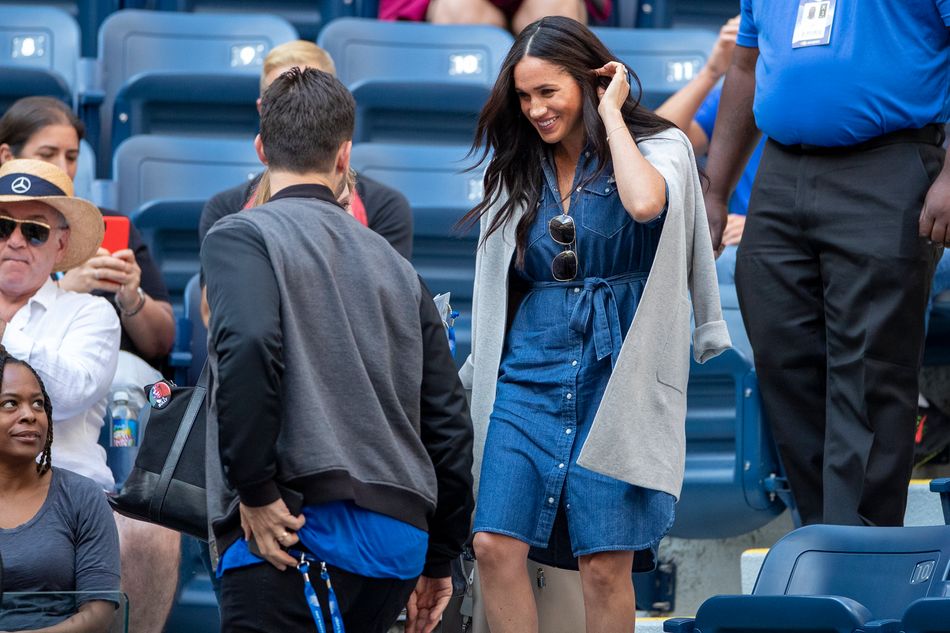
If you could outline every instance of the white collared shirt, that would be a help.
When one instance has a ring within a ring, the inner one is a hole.
[[[120,340],[120,322],[113,307],[105,299],[88,294],[61,290],[52,280],[48,280],[14,316],[5,328],[1,343],[13,357],[28,362],[42,378],[53,407],[54,437],[52,447],[52,464],[91,478],[109,491],[115,486],[113,476],[107,464],[105,450],[98,442],[111,383],[116,370]]]

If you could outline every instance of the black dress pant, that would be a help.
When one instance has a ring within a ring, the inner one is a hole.
[[[934,267],[943,249],[918,236],[918,222],[926,192],[943,165],[942,135],[929,127],[930,133],[898,133],[853,150],[824,151],[819,148],[789,148],[770,141],[763,154],[737,259],[736,284],[743,318],[752,346],[765,410],[803,524],[902,525],[913,461],[913,448],[918,396],[918,373],[924,341],[924,318]]]
[[[315,633],[317,629],[305,598],[303,578],[297,569],[291,568],[281,572],[268,563],[230,570],[221,578],[221,633]],[[356,633],[386,633],[396,621],[416,585],[416,580],[376,579],[357,575],[328,565],[329,575],[338,601],[346,631]],[[327,631],[333,631],[329,616],[326,585],[319,577],[319,566],[313,565],[310,571],[311,581],[320,602]]]

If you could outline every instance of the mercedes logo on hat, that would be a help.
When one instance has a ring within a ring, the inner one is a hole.
[[[11,185],[11,190],[15,193],[21,195],[27,193],[30,189],[32,185],[31,181],[26,176],[21,176],[16,179]]]

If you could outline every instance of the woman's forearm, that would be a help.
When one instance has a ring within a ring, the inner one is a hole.
[[[618,111],[615,116],[610,114],[604,118],[618,192],[622,203],[627,212],[638,222],[647,222],[661,213],[666,204],[666,188],[664,179],[657,169],[644,158],[632,136]]]
[[[81,605],[77,613],[64,621],[49,627],[30,631],[29,633],[108,633],[112,626],[117,611],[113,603],[102,600],[92,600]]]
[[[140,311],[133,315],[128,316],[124,314],[120,316],[123,328],[132,340],[142,357],[146,360],[153,360],[164,356],[169,353],[174,343],[175,331],[174,314],[171,306],[168,302],[157,301],[146,295],[145,303]]]

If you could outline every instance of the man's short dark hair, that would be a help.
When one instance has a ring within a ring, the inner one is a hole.
[[[294,173],[327,172],[332,170],[338,149],[344,142],[352,139],[355,120],[355,103],[353,97],[343,84],[333,76],[320,70],[309,68],[301,70],[295,66],[274,80],[261,99],[261,116],[260,135],[269,167]]]

